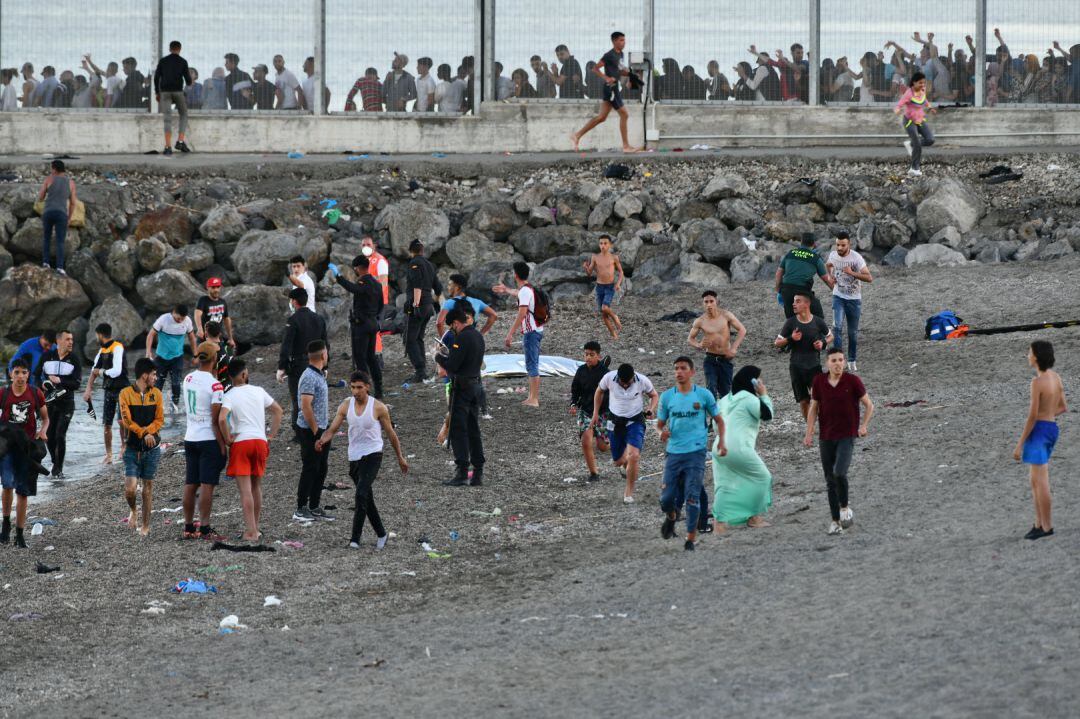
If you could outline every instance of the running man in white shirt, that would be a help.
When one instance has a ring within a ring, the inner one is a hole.
[[[263,388],[250,384],[245,360],[235,359],[229,363],[228,371],[232,386],[224,395],[218,419],[221,433],[230,449],[226,474],[236,480],[243,510],[245,530],[241,538],[246,541],[258,541],[261,537],[259,526],[262,503],[262,483],[269,452],[268,441],[275,438],[281,426],[283,410]],[[266,410],[271,413],[271,427],[268,435],[266,428]]]
[[[826,269],[834,280],[832,295],[834,324],[833,329],[834,340],[833,348],[842,349],[844,324],[845,318],[847,323],[848,343],[847,365],[850,372],[857,372],[857,338],[861,314],[861,283],[873,280],[866,263],[860,254],[852,249],[849,234],[845,231],[840,231],[837,235],[835,247],[826,260]]]
[[[347,422],[349,473],[356,486],[354,515],[350,543],[351,548],[359,548],[365,518],[370,522],[377,535],[376,550],[385,547],[388,535],[374,502],[372,486],[381,465],[384,445],[382,435],[384,431],[394,450],[402,475],[407,474],[409,466],[403,454],[386,405],[370,395],[371,381],[366,372],[356,371],[350,376],[350,389],[353,396],[341,403],[333,420],[316,444],[316,450],[321,452],[323,448],[334,436],[343,423]]]
[[[626,486],[624,494],[624,503],[634,503],[633,495],[639,471],[640,454],[644,444],[646,420],[654,417],[659,400],[659,395],[648,378],[636,372],[630,364],[623,364],[615,371],[608,372],[601,380],[594,395],[592,426],[598,424],[600,409],[603,405],[604,393],[608,393],[608,420],[606,425],[614,466],[626,468]],[[643,401],[648,396],[649,406],[643,411]]]
[[[185,377],[183,385],[187,424],[184,444],[186,464],[186,475],[183,495],[184,539],[200,538],[215,540],[225,539],[213,532],[210,521],[214,491],[219,482],[227,455],[227,446],[219,424],[219,416],[223,399],[223,386],[215,375],[218,346],[208,341],[198,345],[195,357],[199,368]],[[200,526],[197,534],[194,523],[195,501],[198,493]]]

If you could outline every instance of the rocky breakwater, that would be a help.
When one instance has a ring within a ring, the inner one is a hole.
[[[338,176],[257,171],[173,176],[129,174],[126,181],[85,170],[74,175],[87,208],[87,225],[67,235],[67,278],[41,268],[41,225],[32,208],[39,183],[0,182],[0,335],[9,346],[44,328],[71,327],[88,354],[94,349],[87,330],[101,320],[112,323],[120,340],[137,343],[157,315],[178,302],[195,303],[208,276],[223,277],[240,343],[267,344],[278,339],[287,310],[287,262],[295,254],[304,256],[317,283],[317,299],[334,332],[345,328],[351,298],[327,276],[327,262],[335,262],[346,274],[365,234],[373,235],[389,259],[392,286],[402,290],[410,241],[420,239],[444,280],[452,271],[467,275],[473,292],[488,300],[492,284],[509,281],[512,263],[521,259],[534,265],[534,280],[544,285],[556,301],[589,293],[591,284],[581,265],[602,232],[611,235],[628,277],[626,291],[650,297],[685,288],[716,288],[772,277],[779,259],[807,232],[815,233],[823,250],[842,229],[871,263],[907,267],[1059,258],[1080,249],[1079,163],[1056,157],[1046,171],[1033,171],[1046,160],[1035,158],[1022,185],[985,185],[977,175],[992,163],[985,160],[960,160],[913,181],[881,163],[729,162],[713,159],[643,163],[629,182],[602,178],[602,163],[592,162],[538,168],[509,168],[487,175],[443,173],[412,177],[400,169],[342,170]],[[346,216],[331,225],[322,215],[328,199]]]

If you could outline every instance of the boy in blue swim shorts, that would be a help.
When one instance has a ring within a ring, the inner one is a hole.
[[[621,263],[617,255],[612,252],[612,240],[609,234],[601,234],[598,239],[599,251],[582,264],[587,275],[595,275],[597,280],[596,289],[596,298],[597,308],[605,325],[613,339],[618,339],[618,333],[622,328],[620,319],[612,309],[611,305],[625,277]]]
[[[1028,355],[1028,364],[1036,369],[1036,376],[1031,383],[1031,399],[1027,421],[1013,454],[1015,460],[1030,464],[1030,475],[1035,513],[1035,524],[1024,537],[1031,540],[1053,535],[1048,464],[1059,435],[1056,417],[1067,410],[1062,382],[1059,375],[1051,369],[1055,362],[1053,347],[1050,342],[1039,340],[1031,344]]]

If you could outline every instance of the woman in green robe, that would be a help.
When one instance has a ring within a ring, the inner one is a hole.
[[[719,411],[724,419],[727,454],[722,456],[717,453],[715,441],[712,452],[712,467],[714,484],[713,514],[718,524],[716,531],[723,531],[729,526],[746,525],[753,528],[770,526],[762,517],[771,504],[771,474],[755,449],[761,422],[770,420],[773,415],[773,406],[763,382],[759,379],[761,372],[757,366],[745,366],[734,376],[731,392],[719,400]]]

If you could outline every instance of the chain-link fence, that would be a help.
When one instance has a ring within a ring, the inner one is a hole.
[[[986,106],[1013,104],[1080,104],[1080,3],[1076,0],[1028,0],[1024,2],[1009,0],[987,0],[987,45]]]
[[[88,111],[98,109],[139,111],[149,108],[149,89],[146,83],[157,60],[153,13],[150,4],[142,0],[96,0],[92,3],[38,2],[30,0],[0,0],[0,60],[4,81],[0,94],[0,109],[7,111],[25,108],[69,108]]]

